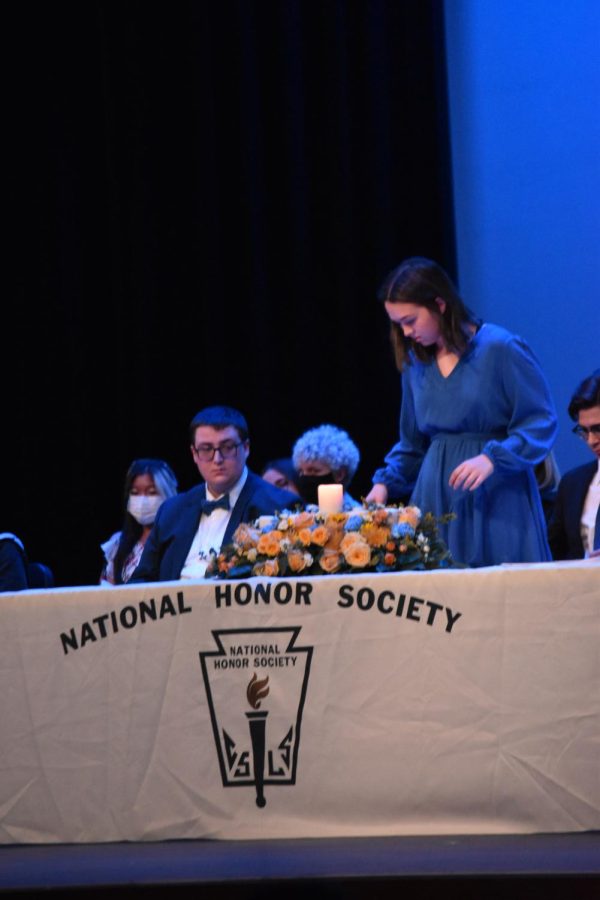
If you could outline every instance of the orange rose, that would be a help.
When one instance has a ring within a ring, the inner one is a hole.
[[[408,522],[415,530],[421,520],[421,513],[418,507],[414,506],[409,506],[399,511],[398,520],[400,522]]]
[[[238,544],[244,550],[249,548],[255,546],[259,538],[259,532],[246,523],[242,523],[238,527],[235,532],[233,537],[234,543]]]
[[[354,543],[358,541],[362,541],[361,535],[357,532],[353,532],[346,533],[341,542],[340,546],[340,550],[345,554],[346,550]]]
[[[384,563],[389,566],[390,566],[394,565],[395,561],[395,557],[393,553],[386,553],[384,557]]]
[[[293,549],[288,552],[287,556],[288,564],[292,572],[297,573],[303,571],[306,566],[306,559],[303,551],[297,549]]]
[[[311,535],[311,542],[319,546],[325,546],[330,537],[330,533],[328,528],[324,525],[320,525],[312,530]]]
[[[302,528],[298,534],[298,539],[304,546],[308,546],[312,541],[312,533],[309,528]]]
[[[219,572],[226,574],[228,574],[232,568],[234,568],[240,561],[238,556],[234,554],[228,561],[223,555],[219,556],[216,561],[216,565]],[[208,566],[206,571],[209,571]]]
[[[293,527],[297,530],[308,528],[314,524],[315,518],[313,514],[303,511],[293,517],[292,521],[293,523]]]
[[[272,559],[256,564],[251,571],[254,576],[262,576],[271,577],[279,574],[279,567],[277,559]]]
[[[385,546],[387,551],[394,551],[395,549],[395,545],[393,541],[388,541]]]
[[[342,558],[340,554],[333,550],[329,550],[325,549],[323,552],[319,561],[320,566],[326,573],[335,573],[340,567],[342,562]]]
[[[357,568],[366,566],[369,562],[371,558],[371,550],[368,544],[362,540],[357,540],[350,544],[343,552],[345,558],[349,565]]]
[[[385,509],[376,509],[373,514],[373,522],[378,525],[383,525],[388,524],[388,511]]]
[[[280,552],[280,541],[283,536],[281,532],[275,530],[262,535],[261,535],[258,541],[257,548],[259,553],[274,557]]]
[[[263,574],[267,577],[273,577],[279,575],[279,565],[277,559],[273,559],[264,561],[263,570]]]
[[[390,536],[390,532],[389,528],[372,524],[368,524],[363,527],[362,532],[364,537],[371,547],[381,547],[386,544]]]

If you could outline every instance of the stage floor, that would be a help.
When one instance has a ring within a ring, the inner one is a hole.
[[[247,841],[174,841],[170,842],[60,845],[11,845],[0,847],[0,891],[28,895],[63,893],[67,896],[111,894],[126,890],[129,895],[144,897],[199,895],[214,897],[276,897],[323,896],[339,898],[370,896],[374,900],[410,886],[409,897],[435,897],[437,884],[445,897],[535,897],[539,896],[600,897],[600,831],[574,834],[475,836],[404,837]]]

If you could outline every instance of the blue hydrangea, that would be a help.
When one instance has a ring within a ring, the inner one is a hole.
[[[345,531],[359,531],[363,523],[363,520],[361,516],[355,516],[357,515],[349,517],[345,524]]]
[[[396,539],[400,539],[404,537],[413,537],[415,533],[413,527],[409,523],[405,522],[401,522],[393,525],[391,531],[392,537]]]
[[[263,525],[260,529],[261,534],[265,534],[270,532],[276,529],[278,523],[274,522],[273,522]]]

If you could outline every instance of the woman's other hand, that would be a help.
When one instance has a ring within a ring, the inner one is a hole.
[[[477,488],[491,475],[494,470],[494,465],[488,456],[483,453],[478,456],[465,460],[454,469],[449,478],[449,485],[456,490],[460,489],[473,491]]]
[[[365,498],[366,502],[381,504],[385,504],[388,498],[388,489],[384,484],[378,483],[373,485],[373,487],[369,493]]]

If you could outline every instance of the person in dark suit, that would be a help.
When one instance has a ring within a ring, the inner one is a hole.
[[[0,536],[0,592],[14,592],[28,589],[27,565],[23,543],[16,535],[4,531]]]
[[[555,509],[549,525],[549,543],[555,560],[597,557],[600,561],[600,368],[578,386],[569,404],[568,411],[571,418],[577,422],[572,431],[585,441],[595,457],[594,461],[568,471],[560,481]]]
[[[139,564],[129,582],[162,581],[203,577],[212,552],[218,552],[221,546],[230,542],[239,523],[253,521],[260,516],[295,507],[299,498],[290,492],[278,489],[248,470],[246,463],[250,449],[248,426],[243,414],[229,407],[215,406],[204,409],[195,416],[190,424],[191,453],[204,483],[165,501],[159,510]]]
[[[46,564],[39,562],[29,562],[22,540],[11,532],[2,532],[0,536],[0,592],[14,592],[31,589],[39,590],[54,587],[54,574]]]

